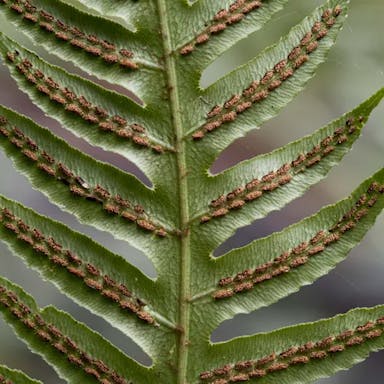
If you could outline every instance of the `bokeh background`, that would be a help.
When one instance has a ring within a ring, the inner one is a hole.
[[[350,15],[336,45],[331,52],[329,58],[303,92],[277,117],[233,144],[223,153],[213,166],[215,173],[249,157],[269,151],[309,133],[354,107],[384,85],[384,0],[352,0]],[[349,258],[329,274],[299,292],[269,307],[248,315],[241,315],[222,324],[211,337],[216,341],[332,316],[358,306],[371,306],[384,303],[384,216],[383,214],[361,244],[350,253]],[[374,112],[361,138],[341,165],[332,170],[328,178],[314,187],[304,196],[291,203],[282,210],[239,230],[236,235],[220,247],[219,253],[279,230],[315,212],[323,206],[346,196],[365,178],[383,166],[384,154],[384,103]],[[51,304],[71,313],[77,319],[85,322],[100,332],[123,350],[145,364],[150,363],[146,355],[133,343],[107,324],[62,295],[52,284],[42,281],[36,272],[28,269],[20,259],[10,253],[6,246],[0,243],[0,273],[21,285],[36,298],[40,306]],[[48,215],[92,237],[105,246],[121,254],[148,274],[154,276],[153,266],[142,254],[123,242],[114,240],[110,235],[79,223],[76,219],[51,204],[44,195],[32,189],[26,178],[18,174],[8,159],[0,151],[0,193],[17,200],[43,214]],[[262,32],[258,32],[238,44],[208,68],[202,79],[202,85],[206,86],[232,69],[252,58],[262,49],[277,40],[322,1],[318,0],[291,0],[283,12],[279,13]],[[0,65],[0,103],[13,108],[31,117],[39,123],[46,126],[73,145],[101,160],[109,162],[139,176],[141,171],[124,159],[90,146],[62,129],[58,123],[47,117],[29,102],[28,97],[18,90],[4,65]],[[32,376],[51,384],[64,383],[42,359],[28,351],[27,347],[15,337],[10,328],[0,319],[0,362],[24,370]],[[384,375],[384,352],[372,354],[369,359],[346,372],[340,372],[332,378],[317,381],[322,384],[382,384]],[[33,47],[27,39],[13,30],[11,34],[19,41],[36,51],[49,61],[65,66],[70,71],[76,71],[73,66],[47,54],[38,47]],[[12,27],[0,16],[0,30],[10,34]]]

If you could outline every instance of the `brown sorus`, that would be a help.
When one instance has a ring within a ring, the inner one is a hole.
[[[349,347],[356,345],[359,345],[363,343],[364,342],[364,338],[360,336],[353,336],[353,337],[348,340],[347,340],[345,344]]]
[[[252,378],[262,377],[266,376],[267,372],[263,369],[256,369],[248,373],[249,377]]]
[[[77,365],[79,366],[83,366],[84,364],[82,360],[76,356],[71,354],[72,355],[68,355],[67,359],[72,363]]]
[[[276,362],[268,367],[267,370],[269,372],[274,372],[286,369],[290,366],[286,363]]]
[[[308,356],[296,356],[291,359],[290,364],[295,365],[301,364],[305,364],[309,362],[309,360],[310,360]]]
[[[113,64],[118,62],[119,60],[118,56],[114,54],[106,54],[101,57],[105,60],[104,61],[110,64]]]
[[[12,4],[10,8],[14,11],[20,14],[24,13],[23,12],[23,8],[17,4]]]
[[[202,44],[206,43],[209,39],[209,35],[207,33],[203,33],[198,36],[197,36],[196,40],[196,44]]]
[[[201,223],[205,223],[211,220],[211,217],[206,215],[202,217],[201,217],[200,221]]]
[[[52,262],[63,267],[69,266],[67,265],[69,264],[68,261],[66,259],[61,257],[57,255],[53,255],[50,259]]]
[[[84,279],[85,284],[91,288],[97,290],[102,290],[103,286],[99,281],[89,278],[85,278],[87,279]]]
[[[217,376],[222,376],[226,375],[232,370],[233,366],[230,364],[228,364],[221,367],[217,368],[213,370],[213,374]],[[241,364],[240,362],[239,364]]]
[[[315,351],[310,353],[310,358],[315,359],[323,359],[327,357],[327,353],[324,351]]]
[[[139,219],[141,220],[137,220],[136,222],[139,227],[144,229],[148,231],[154,231],[156,228],[154,224],[153,225],[150,221],[143,219]]]
[[[312,248],[308,251],[308,255],[312,256],[313,255],[323,252],[325,248],[324,245],[320,245],[316,246]]]
[[[144,311],[138,311],[137,314],[138,318],[148,323],[149,324],[154,324],[155,322],[155,320],[148,312]]]
[[[40,329],[36,331],[37,335],[44,341],[46,342],[50,342],[52,339],[50,335],[46,332],[43,330]]]
[[[296,158],[297,159],[293,161],[292,164],[293,167],[296,167],[301,164],[306,160],[306,155],[302,154],[301,154]]]
[[[111,214],[119,214],[120,209],[119,206],[115,205],[111,203],[106,203],[104,206],[104,210]]]
[[[296,347],[292,347],[280,353],[280,357],[285,358],[290,357],[294,355],[298,352],[298,348]]]
[[[205,372],[200,373],[200,379],[205,380],[213,378],[214,375],[213,372],[209,371],[205,371]]]
[[[247,291],[253,288],[253,283],[251,282],[245,282],[243,283],[242,283],[235,285],[234,290],[235,293],[239,293],[242,292]]]
[[[381,329],[375,329],[377,330],[373,330],[365,334],[365,336],[367,339],[371,339],[376,338],[381,336],[383,332]]]
[[[324,246],[325,244],[326,246],[339,240],[340,236],[340,235],[336,233],[332,233],[334,234],[331,234],[325,238],[323,242],[324,242]]]
[[[85,276],[85,272],[82,270],[72,266],[68,266],[67,269],[69,272],[80,278],[84,278]]]
[[[149,139],[147,137],[139,136],[133,136],[133,138],[132,139],[135,144],[142,146],[148,146],[149,144]]]
[[[96,377],[94,378],[99,379],[101,376],[99,372],[95,369],[91,367],[85,367],[84,370],[86,373],[90,375]]]
[[[166,237],[167,235],[167,233],[165,229],[161,228],[159,230],[158,228],[155,232],[157,236],[162,237]]]
[[[256,363],[258,366],[267,364],[275,360],[276,358],[276,354],[274,353],[271,354],[263,358],[259,359]]]
[[[139,307],[134,303],[128,300],[121,300],[119,303],[120,307],[124,309],[128,309],[130,311],[134,313],[137,313],[139,311]]]
[[[38,159],[38,155],[37,157],[36,153],[32,152],[32,151],[27,149],[23,149],[22,152],[24,155],[33,161],[37,161]]]
[[[335,345],[331,346],[328,350],[328,352],[335,353],[344,351],[345,349],[344,345],[338,344],[340,345]]]
[[[180,50],[180,54],[184,56],[189,54],[193,52],[194,48],[195,47],[191,44],[189,44],[185,46]]]
[[[228,209],[226,208],[220,208],[212,212],[212,217],[221,217],[225,216],[228,212]]]
[[[241,21],[244,17],[244,14],[242,13],[238,13],[236,14],[230,15],[227,19],[227,24],[231,25]]]
[[[375,322],[369,321],[367,323],[362,326],[359,326],[355,329],[359,332],[365,332],[374,328],[377,325],[374,323]]]
[[[253,191],[249,193],[245,196],[245,200],[248,201],[252,201],[257,199],[262,196],[262,191],[255,190],[257,191]]]
[[[130,221],[135,222],[137,220],[137,216],[136,215],[132,213],[127,211],[123,211],[121,214],[122,217]]]
[[[228,298],[234,295],[234,293],[232,289],[225,289],[217,291],[213,294],[213,298],[216,299],[221,299]]]
[[[119,302],[120,300],[120,295],[117,293],[113,291],[108,289],[105,289],[101,291],[102,295],[116,302]]]
[[[227,27],[225,23],[219,23],[221,24],[216,24],[212,26],[209,28],[209,32],[212,34],[217,34],[225,30],[226,28]]]

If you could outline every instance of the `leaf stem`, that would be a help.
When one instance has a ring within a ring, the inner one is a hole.
[[[171,43],[171,38],[167,13],[166,0],[157,0],[158,9],[163,40],[165,66],[168,79],[168,89],[173,123],[174,127],[177,169],[177,183],[179,194],[180,227],[184,234],[180,238],[180,251],[179,300],[178,324],[180,330],[177,349],[177,383],[182,384],[186,383],[188,360],[189,331],[190,309],[189,297],[190,293],[190,236],[187,230],[189,221],[188,192],[188,186],[186,174],[185,143],[183,139],[183,131],[182,122],[180,116],[180,101],[179,99],[175,58]]]

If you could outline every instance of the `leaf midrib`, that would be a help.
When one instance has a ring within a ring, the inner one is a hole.
[[[180,247],[179,262],[180,266],[179,277],[178,316],[178,324],[177,328],[179,332],[176,359],[177,357],[177,383],[182,384],[186,383],[188,360],[189,328],[190,308],[189,300],[190,294],[190,235],[188,230],[189,220],[188,192],[187,171],[186,167],[185,146],[182,123],[180,113],[180,103],[178,91],[178,82],[176,70],[175,52],[172,48],[169,24],[169,20],[167,12],[166,0],[157,0],[157,4],[163,43],[165,67],[167,76],[167,81],[170,109],[172,115],[173,129],[175,136],[175,141],[177,173],[177,184],[179,200],[179,217],[181,234],[180,235]]]

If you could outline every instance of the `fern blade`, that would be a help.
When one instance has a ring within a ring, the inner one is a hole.
[[[28,344],[31,349],[44,357],[57,371],[59,375],[70,383],[95,383],[95,379],[105,379],[114,384],[125,384],[146,383],[150,376],[150,371],[129,358],[100,335],[75,320],[67,314],[52,307],[47,307],[42,310],[38,309],[34,300],[19,287],[0,277],[0,310],[3,314],[4,318],[13,328],[19,337]]]
[[[242,162],[220,174],[210,178],[204,183],[195,184],[194,193],[201,196],[200,201],[206,203],[204,208],[195,204],[194,208],[201,210],[195,215],[197,236],[202,239],[214,249],[223,241],[227,239],[238,227],[250,224],[254,220],[265,216],[277,207],[282,208],[285,204],[302,195],[310,186],[314,185],[324,178],[333,167],[339,164],[358,138],[372,111],[381,101],[384,96],[384,88],[355,108],[338,119],[319,129],[312,134],[269,153]],[[215,230],[215,236],[211,235],[212,226]],[[209,236],[205,236],[206,231],[210,232]],[[215,195],[210,195],[215,190]]]
[[[152,236],[159,240],[164,240],[164,236],[171,238],[173,229],[169,230],[170,223],[163,225],[161,217],[162,210],[167,217],[168,213],[163,211],[163,197],[162,202],[156,197],[156,193],[147,187],[135,177],[106,164],[101,163],[77,151],[45,129],[19,114],[0,106],[0,113],[2,117],[0,123],[0,144],[14,161],[16,167],[28,176],[34,186],[49,196],[54,202],[75,215],[81,220],[87,222],[111,233],[116,237],[130,242],[140,247],[137,238]],[[159,219],[152,218],[150,212],[159,212]]]
[[[148,22],[154,18],[153,13],[148,1],[143,1],[133,2],[129,0],[125,0],[116,4],[112,4],[107,0],[62,0],[65,2],[85,12],[110,19],[135,32],[139,28],[148,27]]]
[[[147,113],[146,109],[124,96],[108,90],[80,77],[72,75],[60,68],[50,65],[2,34],[0,34],[0,50],[5,62],[9,65],[12,74],[20,86],[40,108],[63,124],[68,129],[78,136],[104,149],[113,151],[143,166],[145,172],[150,170],[149,164],[157,157],[165,151],[173,151],[167,125],[167,117],[154,111]]]
[[[365,181],[346,199],[322,209],[312,216],[267,237],[253,241],[249,245],[233,250],[211,263],[210,270],[206,276],[201,275],[200,288],[202,288],[205,280],[207,292],[196,296],[196,304],[207,312],[210,301],[212,313],[218,312],[216,324],[239,313],[247,313],[269,305],[297,291],[303,286],[310,284],[327,273],[346,258],[351,249],[358,245],[368,231],[374,224],[384,207],[384,168]],[[217,285],[209,294],[208,276],[212,276],[211,287]]]
[[[145,82],[157,77],[161,71],[161,66],[157,59],[161,55],[156,49],[156,43],[148,47],[148,42],[141,33],[133,33],[107,20],[89,15],[80,11],[75,8],[60,1],[53,2],[41,0],[35,0],[29,3],[12,3],[2,4],[0,11],[14,24],[35,43],[45,48],[49,53],[54,53],[62,59],[73,62],[88,73],[115,84],[121,85],[136,92],[144,98],[146,96],[139,93],[142,88],[138,85],[141,81]],[[21,13],[15,11],[14,4],[18,4],[18,9]]]
[[[104,319],[138,343],[147,353],[154,356],[159,354],[162,348],[151,341],[159,337],[167,338],[171,321],[164,322],[170,311],[158,314],[157,303],[165,294],[155,282],[147,277],[121,257],[115,255],[85,236],[75,232],[64,226],[45,217],[40,216],[28,209],[16,203],[4,198],[0,194],[0,235],[1,241],[5,242],[17,256],[21,257],[30,267],[36,269],[46,279],[52,282],[65,294],[73,299],[78,303]]]
[[[126,173],[87,158],[20,116],[12,117],[12,112],[0,106],[0,144],[19,170],[28,175],[34,187],[49,195],[51,200],[83,221],[105,230],[141,249],[155,265],[156,279],[149,279],[134,267],[77,233],[0,196],[0,237],[18,255],[76,301],[102,317],[136,341],[152,359],[153,365],[145,369],[125,356],[115,359],[112,351],[88,330],[52,307],[29,315],[20,300],[29,301],[14,285],[0,281],[0,305],[10,321],[30,328],[27,336],[60,353],[63,360],[53,362],[61,373],[63,362],[69,382],[113,384],[225,384],[248,381],[294,383],[297,378],[311,379],[312,372],[332,374],[344,365],[326,369],[339,355],[349,360],[348,351],[357,350],[363,359],[365,348],[382,339],[383,316],[356,323],[348,332],[336,330],[317,338],[314,326],[308,338],[319,345],[313,350],[308,341],[288,336],[290,331],[282,330],[281,339],[259,335],[219,344],[210,343],[211,332],[222,320],[266,306],[314,281],[344,259],[351,248],[359,243],[383,208],[383,170],[367,181],[350,197],[293,226],[213,260],[213,250],[239,228],[288,203],[324,177],[350,149],[370,113],[384,95],[384,89],[355,110],[312,135],[265,155],[256,157],[213,176],[208,169],[225,146],[276,115],[304,86],[324,60],[345,21],[349,0],[323,0],[321,6],[277,44],[204,90],[198,83],[205,67],[239,40],[264,25],[288,0],[224,0],[219,3],[203,0],[0,0],[0,9],[17,26],[63,58],[72,60],[85,71],[135,90],[141,100],[108,91],[81,77],[73,76],[45,62],[5,36],[0,36],[0,52],[18,83],[44,111],[57,118],[76,135],[134,161],[149,179],[145,184]],[[111,362],[96,363],[102,356],[111,356]],[[272,341],[260,351],[258,341]],[[66,333],[72,341],[56,340]],[[317,360],[327,367],[316,371]],[[59,29],[71,34],[66,41]],[[94,49],[110,49],[110,55]],[[25,124],[27,136],[19,126]],[[133,68],[136,57],[140,67]]]
[[[10,384],[41,384],[41,382],[30,378],[22,372],[17,370],[12,370],[7,367],[0,365],[0,381],[1,383]]]
[[[188,65],[193,66],[196,73],[201,73],[206,66],[217,58],[224,52],[234,45],[240,40],[245,38],[252,33],[262,28],[276,13],[282,9],[288,0],[280,0],[271,2],[259,1],[248,1],[236,6],[236,1],[215,4],[208,0],[201,0],[196,2],[188,9],[180,2],[178,5],[178,13],[187,26],[182,34],[174,29],[173,34],[178,36],[176,52],[181,55],[187,56]]]
[[[325,61],[326,57],[345,21],[349,0],[334,1],[327,2],[296,26],[275,45],[266,49],[254,59],[220,79],[200,94],[200,98],[192,101],[195,108],[203,111],[203,116],[195,114],[190,117],[186,111],[185,126],[192,126],[187,133],[188,140],[198,147],[201,154],[199,160],[204,167],[208,168],[220,152],[236,139],[240,137],[271,119],[297,95],[314,75],[320,64]],[[342,12],[336,16],[322,17],[330,9],[335,10],[337,6],[341,6]]]
[[[200,383],[210,384],[214,382],[219,384],[221,380],[237,381],[233,377],[244,378],[240,382],[301,384],[313,382],[318,379],[330,376],[341,370],[345,370],[366,359],[370,353],[384,348],[384,305],[371,308],[359,308],[333,318],[285,328],[271,332],[237,339],[211,346],[206,352],[214,362],[210,362],[209,370],[200,373]],[[218,373],[224,372],[221,376],[214,373],[216,368]]]

